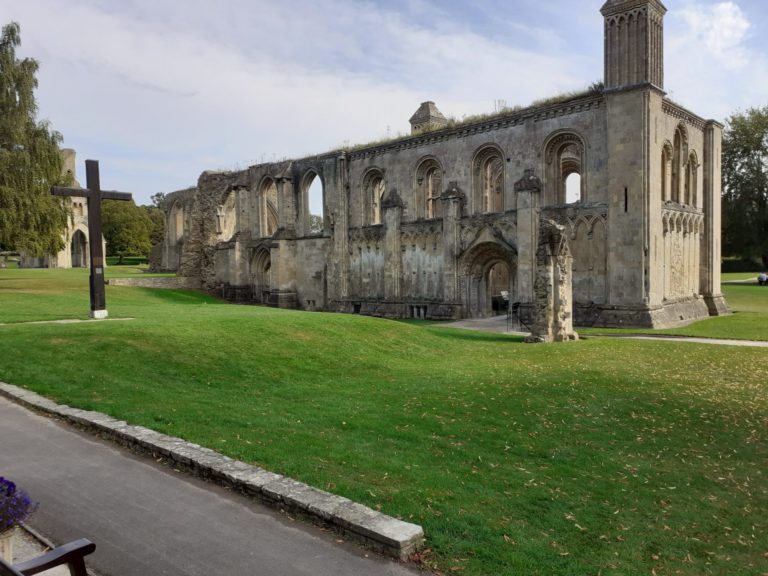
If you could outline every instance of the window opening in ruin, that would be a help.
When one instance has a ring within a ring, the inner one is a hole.
[[[426,192],[426,200],[427,218],[436,218],[442,216],[440,208],[441,208],[439,198],[442,192],[441,189],[442,180],[441,176],[441,172],[438,167],[432,167],[427,173],[425,178],[427,183]]]
[[[475,211],[480,213],[499,212],[504,211],[504,162],[501,154],[495,147],[489,147],[479,153],[474,163]]]
[[[566,196],[566,203],[576,203],[581,201],[581,176],[578,172],[574,172],[567,176],[565,183]]]
[[[170,221],[171,225],[171,229],[169,231],[169,237],[172,245],[175,245],[183,239],[184,233],[184,211],[180,203],[176,203],[172,209]]]
[[[673,148],[671,143],[666,142],[662,149],[661,162],[661,195],[663,202],[670,201],[672,197],[671,192],[672,161],[673,155]]]
[[[582,203],[587,201],[585,163],[584,156],[585,146],[581,137],[573,133],[556,133],[547,140],[544,151],[546,165],[544,174],[545,196],[544,205],[562,205],[570,203]],[[572,176],[578,174],[578,180]],[[574,185],[578,181],[578,188]]]
[[[270,237],[276,232],[278,225],[278,198],[277,187],[275,183],[272,179],[267,179],[262,186],[261,191],[261,231],[256,233],[257,237]]]
[[[304,201],[306,208],[306,214],[305,227],[309,234],[321,234],[324,230],[324,189],[322,180],[316,173],[312,172],[305,178],[305,187]]]
[[[676,130],[674,140],[672,162],[672,182],[671,199],[673,202],[680,203],[686,200],[686,187],[688,183],[688,176],[685,172],[687,169],[687,136],[682,126],[679,126]]]
[[[385,182],[382,173],[377,170],[373,170],[366,175],[363,185],[364,194],[363,215],[363,225],[372,225],[381,224],[381,205],[385,190]]]
[[[439,198],[442,192],[442,169],[437,160],[429,158],[419,164],[416,173],[416,179],[413,204],[414,208],[410,216],[414,219],[428,218],[428,219],[441,217],[442,213]]]
[[[688,162],[688,179],[689,201],[690,205],[696,207],[698,204],[698,159],[695,152],[691,151]]]

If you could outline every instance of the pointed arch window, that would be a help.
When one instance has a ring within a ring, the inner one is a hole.
[[[381,205],[385,190],[385,182],[382,170],[375,169],[369,171],[365,176],[363,182],[363,225],[374,225],[381,224]]]
[[[581,137],[574,133],[568,132],[563,132],[550,137],[545,146],[545,203],[549,205],[560,205],[586,201],[585,146]]]
[[[481,213],[500,212],[504,210],[504,163],[501,151],[494,146],[488,146],[478,152],[473,163],[474,213]]]

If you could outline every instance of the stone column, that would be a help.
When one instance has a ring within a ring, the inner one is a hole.
[[[402,289],[402,256],[400,230],[404,204],[396,189],[392,188],[382,203],[383,221],[385,230],[384,251],[385,268],[384,273],[384,295],[386,300],[396,300],[401,297]]]
[[[572,259],[563,227],[550,220],[541,220],[536,255],[536,264],[534,288],[533,317],[531,328],[531,335],[525,340],[530,343],[545,342],[560,342],[579,339],[573,329],[572,316]]]
[[[527,309],[534,300],[534,279],[538,238],[538,226],[540,207],[540,197],[542,189],[542,182],[534,173],[533,169],[527,169],[521,179],[515,183],[514,188],[517,195],[517,233],[518,239],[517,298]]]
[[[278,177],[276,181],[278,196],[278,229],[274,237],[275,242],[270,252],[272,275],[272,283],[270,299],[270,304],[283,308],[299,308],[299,303],[296,288],[296,252],[295,205],[292,179],[285,177]]]
[[[713,316],[725,314],[730,312],[721,292],[720,279],[721,246],[719,241],[721,226],[721,157],[722,125],[714,121],[708,121],[705,126],[704,137],[703,181],[704,201],[704,229],[701,242],[700,259],[700,289],[708,308],[709,313]]]
[[[346,298],[349,292],[348,286],[349,262],[349,207],[348,196],[349,190],[347,169],[348,165],[346,156],[343,152],[336,160],[335,168],[336,172],[333,184],[335,189],[326,191],[327,197],[336,197],[336,210],[330,213],[331,234],[333,241],[333,262],[329,263],[329,273],[334,282],[329,282],[329,299]]]
[[[439,198],[442,206],[443,222],[442,238],[443,246],[443,300],[447,303],[458,303],[459,299],[458,272],[458,257],[460,238],[460,227],[459,222],[462,216],[463,208],[466,203],[466,195],[458,186],[457,181],[452,181]]]
[[[286,177],[278,177],[276,181],[278,200],[278,229],[283,231],[279,237],[295,238],[296,234],[295,228],[296,218],[296,208],[295,197],[292,178]]]

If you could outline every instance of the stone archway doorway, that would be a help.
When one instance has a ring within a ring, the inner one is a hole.
[[[252,298],[254,302],[266,304],[269,303],[271,287],[271,257],[268,249],[263,248],[254,252],[251,259],[250,266],[250,274],[252,286]]]
[[[464,258],[462,285],[462,300],[467,318],[482,318],[506,313],[509,302],[514,301],[516,296],[516,256],[514,252],[497,243],[487,242],[476,246],[470,250]]]
[[[86,235],[80,230],[76,230],[72,237],[70,249],[71,259],[71,266],[74,268],[83,268],[88,267],[88,245]]]

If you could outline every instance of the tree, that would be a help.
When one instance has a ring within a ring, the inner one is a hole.
[[[3,27],[0,37],[0,249],[23,251],[34,257],[57,253],[64,245],[63,234],[70,212],[63,200],[50,195],[50,185],[70,184],[62,173],[62,161],[59,149],[62,135],[49,129],[48,123],[36,121],[37,106],[34,94],[38,64],[33,58],[18,60],[15,49],[20,45],[20,26],[13,22]]]
[[[150,232],[150,242],[152,246],[162,243],[164,239],[165,227],[165,214],[163,208],[156,206],[141,206],[152,222],[152,228]],[[154,203],[156,195],[153,195],[152,198]]]
[[[165,208],[166,200],[166,194],[162,192],[159,192],[152,195],[151,199],[153,206],[158,208],[162,210]]]
[[[753,108],[744,113],[735,113],[728,119],[723,138],[722,160],[723,180],[723,249],[725,254],[739,256],[745,259],[761,258],[764,266],[768,268],[768,106],[761,108]]]
[[[102,230],[107,246],[107,256],[119,256],[118,264],[122,264],[124,257],[132,255],[148,255],[151,248],[150,235],[153,229],[153,222],[145,210],[141,207],[137,207],[134,202],[116,201],[105,200],[102,204]]]

